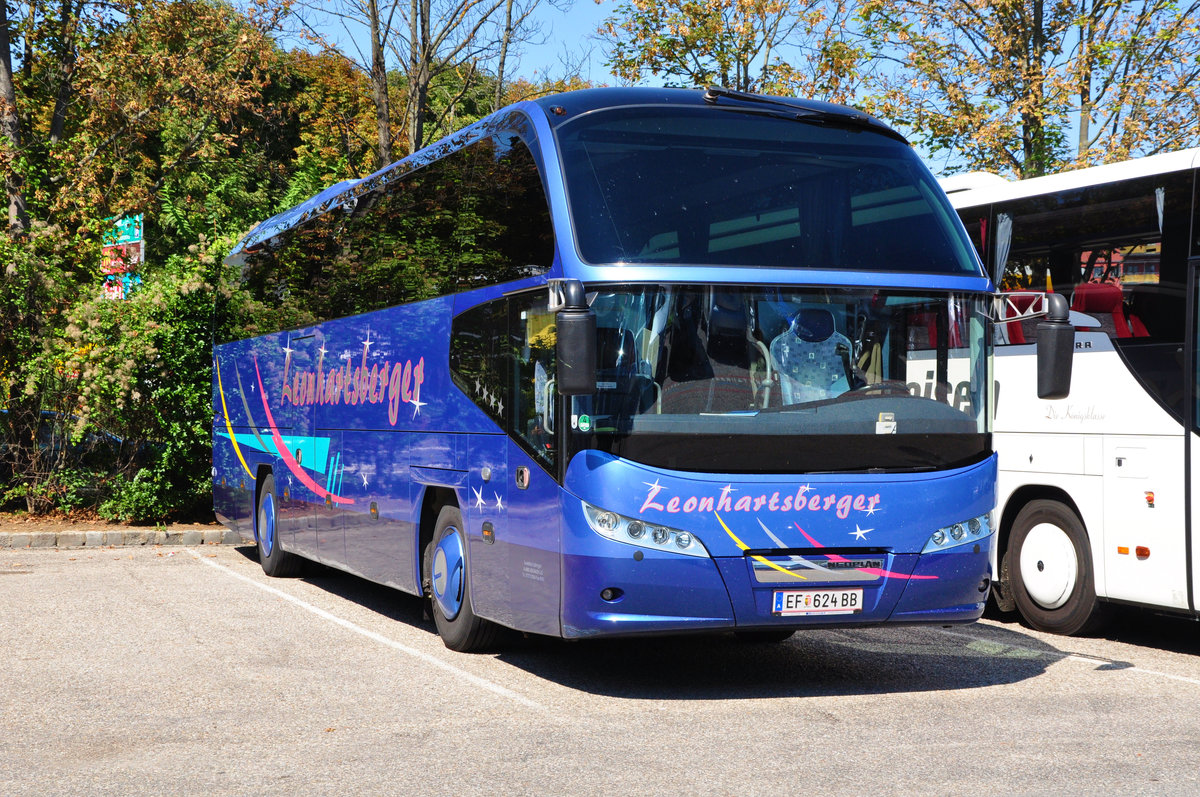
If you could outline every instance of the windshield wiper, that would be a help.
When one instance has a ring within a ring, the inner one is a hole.
[[[803,105],[785,99],[711,86],[705,89],[703,98],[709,105],[716,105],[721,98],[771,107],[775,115],[806,123],[856,129],[864,129],[884,134],[906,143],[908,142],[901,134],[864,113],[853,109],[830,105],[828,110]]]

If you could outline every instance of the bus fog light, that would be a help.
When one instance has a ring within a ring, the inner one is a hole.
[[[946,539],[946,533],[940,529],[932,534],[931,541],[936,545],[943,545]]]
[[[612,531],[616,529],[619,522],[617,516],[611,512],[600,512],[596,519],[596,523],[602,528],[607,531]]]
[[[686,532],[680,532],[676,534],[675,540],[677,547],[685,549],[691,545],[692,539],[691,535]]]
[[[613,602],[620,599],[623,595],[623,591],[619,588],[610,587],[602,590],[600,594],[601,599],[607,602]]]
[[[957,541],[963,539],[965,532],[962,524],[956,524],[950,528],[950,535],[953,540]]]
[[[630,538],[639,539],[645,535],[645,525],[640,521],[633,520],[629,523],[627,529],[627,533]]]
[[[665,544],[669,540],[670,535],[667,529],[662,527],[655,527],[652,533],[652,538],[655,543],[659,545]]]
[[[983,526],[978,518],[972,518],[968,523],[968,527],[972,535],[977,535],[981,533]]]

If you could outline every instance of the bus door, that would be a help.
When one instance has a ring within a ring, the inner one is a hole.
[[[510,578],[509,587],[513,626],[524,631],[552,635],[560,635],[560,551],[561,537],[560,524],[561,508],[558,484],[524,447],[510,440],[509,460],[510,468],[510,505],[508,510],[507,551]]]
[[[558,636],[560,632],[561,571],[561,538],[559,485],[552,474],[556,472],[561,436],[556,417],[560,401],[555,386],[555,315],[549,311],[545,292],[510,300],[509,315],[510,344],[513,354],[508,376],[512,405],[509,419],[508,458],[509,524],[506,533],[512,625],[520,630]]]
[[[1183,609],[1188,608],[1187,542],[1188,530],[1186,448],[1193,446],[1184,419],[1189,367],[1186,355],[1186,288],[1181,259],[1173,256],[1180,244],[1169,220],[1161,242],[1139,238],[1109,249],[1104,259],[1153,264],[1154,281],[1113,284],[1087,283],[1075,286],[1076,305],[1084,288],[1114,293],[1116,300],[1108,309],[1087,306],[1084,310],[1101,322],[1119,358],[1104,354],[1112,364],[1096,382],[1102,392],[1092,395],[1073,392],[1062,412],[1068,423],[1103,423],[1105,432],[1103,440],[1104,534],[1093,536],[1093,545],[1101,544],[1105,595],[1113,599]]]
[[[1200,526],[1200,353],[1196,350],[1200,342],[1200,257],[1194,257],[1189,261],[1188,314],[1190,325],[1189,336],[1186,342],[1186,351],[1191,353],[1187,383],[1189,388],[1187,400],[1190,429],[1188,436],[1189,453],[1188,464],[1190,521],[1188,528],[1187,552],[1189,559],[1186,564],[1189,578],[1189,608],[1195,611],[1200,609],[1200,538],[1196,535]],[[1200,253],[1200,227],[1197,227],[1192,245],[1192,253]],[[1200,201],[1195,212],[1200,215]]]

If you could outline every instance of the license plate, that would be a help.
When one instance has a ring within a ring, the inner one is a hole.
[[[819,615],[852,614],[861,612],[863,603],[863,589],[827,589],[825,590],[795,590],[774,592],[773,613],[781,616],[798,615]]]

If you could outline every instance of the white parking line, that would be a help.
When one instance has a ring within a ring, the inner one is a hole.
[[[550,714],[546,707],[511,690],[466,671],[426,653],[410,647],[344,619],[271,586],[257,581],[218,563],[202,557],[193,549],[187,548],[188,553],[200,562],[275,596],[283,599],[317,616],[371,640],[446,671],[455,676],[495,694],[513,701],[525,707]]]
[[[996,642],[983,637],[942,629],[938,629],[943,635],[979,642],[992,643],[1003,646],[1006,651],[1016,651],[1026,654],[1030,657],[1049,658],[1059,658],[1099,666],[1118,664],[1113,660],[1105,659],[1088,656],[1057,651],[1053,652]],[[1196,685],[1200,685],[1200,679],[1149,670],[1131,665],[1112,668],[1124,672],[1135,672],[1145,675],[1153,676]]]

